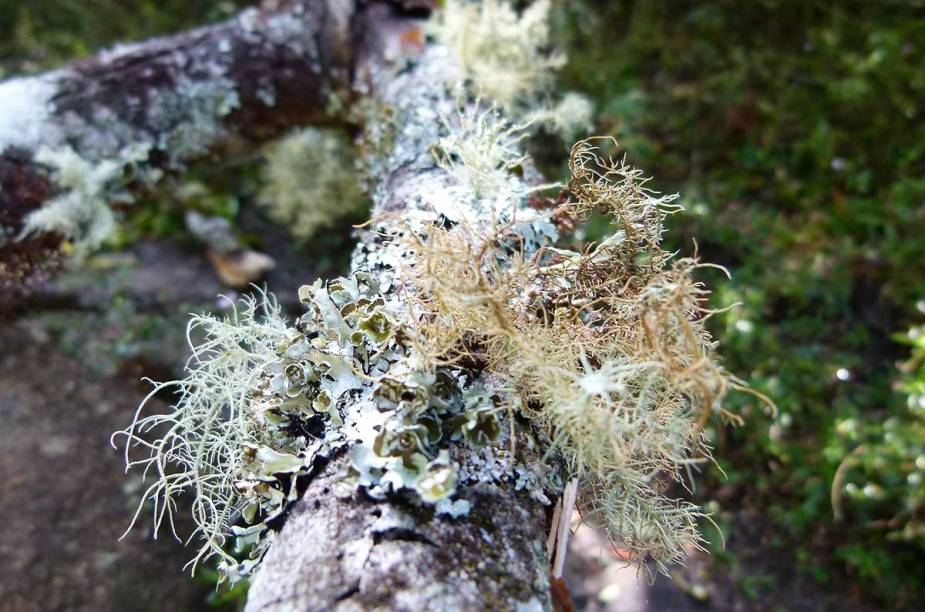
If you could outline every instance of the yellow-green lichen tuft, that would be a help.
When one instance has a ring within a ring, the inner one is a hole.
[[[344,216],[363,209],[368,203],[359,183],[353,146],[348,137],[339,131],[329,129],[307,128],[295,132],[269,147],[264,174],[264,185],[257,198],[273,220],[287,227],[293,236],[304,239],[312,237],[319,230],[331,225]]]
[[[451,228],[433,226],[409,240],[417,261],[408,271],[408,284],[417,288],[416,307],[422,315],[413,329],[418,362],[435,367],[450,363],[478,363],[510,391],[504,400],[546,432],[553,443],[549,451],[564,458],[572,478],[581,480],[580,504],[612,537],[641,559],[649,554],[664,573],[668,564],[682,561],[690,548],[699,546],[699,508],[668,494],[671,482],[686,483],[691,465],[710,459],[704,427],[712,412],[738,420],[723,409],[723,399],[730,390],[747,390],[743,383],[722,368],[704,323],[711,313],[703,307],[709,291],[693,277],[700,265],[695,259],[675,259],[660,246],[666,216],[679,209],[672,196],[659,196],[647,188],[639,170],[601,154],[593,141],[580,141],[571,152],[569,191],[573,197],[555,210],[554,217],[581,221],[593,210],[610,215],[614,232],[600,243],[577,251],[544,243],[522,225],[463,222]]]
[[[565,57],[548,51],[550,35],[548,20],[550,0],[538,0],[518,14],[511,2],[504,0],[487,0],[477,3],[461,0],[447,0],[441,11],[436,14],[431,24],[431,31],[439,42],[447,46],[455,55],[465,76],[472,81],[477,91],[507,108],[517,104],[531,103],[537,96],[550,88],[554,71],[564,65]]]

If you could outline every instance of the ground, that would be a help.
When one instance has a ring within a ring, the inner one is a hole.
[[[149,530],[141,529],[119,542],[132,506],[119,454],[108,445],[108,433],[124,425],[129,411],[146,393],[135,376],[97,376],[73,356],[63,353],[40,328],[23,323],[10,325],[0,331],[0,345],[5,353],[0,360],[0,449],[0,482],[5,483],[0,497],[0,514],[6,518],[0,528],[0,552],[6,563],[0,578],[0,611],[193,609],[206,597],[202,587],[180,574],[186,551],[168,538],[153,542]]]
[[[670,579],[660,575],[651,584],[644,574],[622,561],[594,531],[586,526],[579,528],[570,546],[570,555],[566,575],[576,609],[588,612],[749,612],[755,610],[782,611],[824,611],[855,612],[878,609],[877,605],[863,597],[856,587],[847,583],[825,586],[799,570],[789,560],[789,555],[783,554],[770,543],[772,527],[766,517],[752,513],[739,519],[744,526],[727,535],[728,555],[718,556],[693,550],[685,567],[672,568]]]

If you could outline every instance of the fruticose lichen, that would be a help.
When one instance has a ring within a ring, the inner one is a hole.
[[[298,292],[308,311],[292,327],[286,324],[273,297],[245,298],[229,317],[197,316],[192,319],[188,334],[193,355],[187,365],[187,378],[156,385],[149,398],[164,389],[174,389],[179,397],[171,413],[142,416],[143,403],[129,429],[113,435],[126,437],[126,463],[156,477],[145,492],[135,520],[147,500],[153,501],[155,531],[166,522],[173,529],[173,515],[182,492],[193,491],[194,537],[203,542],[191,565],[217,555],[221,571],[234,579],[249,573],[259,561],[273,537],[268,525],[298,497],[298,479],[309,474],[318,459],[351,445],[354,471],[348,480],[376,499],[408,490],[442,514],[459,515],[467,511],[467,502],[454,499],[458,470],[447,449],[456,442],[478,447],[492,443],[501,432],[494,399],[477,384],[440,371],[430,374],[410,369],[406,332],[395,321],[371,276],[361,274],[304,287]],[[249,549],[249,559],[240,564],[226,549],[232,535],[238,548]],[[153,430],[166,427],[168,431],[152,442],[146,438]],[[134,446],[146,451],[141,458],[131,458]]]
[[[310,238],[320,229],[330,225],[343,216],[362,209],[367,201],[358,182],[352,143],[343,132],[330,129],[306,128],[293,133],[274,144],[268,150],[264,176],[264,185],[257,199],[266,208],[270,217],[277,222],[288,227],[293,236],[304,239]]]
[[[463,106],[452,118],[444,118],[444,134],[433,149],[435,161],[477,198],[509,199],[522,183],[514,173],[523,174],[523,167],[527,160],[520,143],[528,134],[525,126],[511,124],[504,120],[496,107],[482,108],[478,103],[474,106]]]
[[[576,92],[568,92],[556,103],[552,106],[543,106],[524,114],[528,123],[542,125],[552,132],[559,135],[567,141],[571,141],[578,135],[590,133],[593,127],[593,106],[589,98]]]
[[[421,312],[415,342],[419,361],[432,364],[475,360],[504,383],[500,405],[526,415],[553,440],[549,452],[563,456],[571,477],[581,480],[580,502],[614,539],[638,556],[651,555],[660,570],[683,559],[688,548],[700,546],[697,524],[702,515],[695,506],[666,496],[670,481],[685,482],[689,466],[710,457],[703,429],[711,411],[737,420],[722,409],[722,399],[730,389],[747,390],[743,383],[723,370],[714,357],[714,345],[704,327],[706,289],[691,277],[700,265],[695,259],[674,259],[660,247],[665,215],[679,210],[673,196],[659,197],[646,188],[638,170],[600,155],[590,141],[581,141],[571,150],[569,197],[551,216],[575,223],[597,209],[612,216],[616,231],[597,245],[576,252],[555,246],[548,234],[525,233],[526,225],[465,222],[448,229],[436,225],[414,235],[407,245],[416,252],[416,261],[409,269],[409,284],[417,288],[416,307]]]
[[[485,0],[477,4],[466,0],[448,0],[432,21],[431,30],[438,42],[449,48],[455,55],[465,76],[473,81],[477,91],[506,108],[519,104],[532,104],[538,95],[547,91],[552,83],[554,70],[565,64],[565,58],[560,54],[549,52],[549,0],[539,0],[531,4],[520,15],[506,0]]]
[[[132,147],[124,150],[118,157],[95,162],[82,157],[69,147],[57,149],[41,149],[36,153],[35,161],[50,167],[52,182],[60,192],[42,207],[29,214],[25,221],[21,236],[43,233],[55,233],[70,241],[75,251],[82,253],[99,246],[111,233],[115,227],[115,218],[110,206],[111,202],[131,202],[131,197],[123,188],[127,180],[133,177],[133,168],[147,158],[148,150],[144,147]]]
[[[640,171],[602,154],[593,140],[573,146],[567,190],[543,184],[520,147],[528,114],[540,112],[522,72],[504,82],[491,72],[537,60],[546,43],[545,0],[517,15],[509,4],[490,0],[480,8],[450,1],[436,26],[439,39],[456,45],[467,70],[490,100],[454,89],[452,64],[438,46],[425,49],[413,69],[387,76],[368,120],[363,167],[375,185],[370,193],[379,214],[368,226],[354,254],[352,276],[301,288],[299,295],[307,310],[292,328],[284,325],[274,304],[249,301],[232,319],[194,318],[207,338],[195,343],[187,379],[166,384],[180,391],[173,413],[139,418],[125,433],[129,447],[141,446],[150,456],[126,461],[157,476],[145,497],[155,500],[155,525],[173,514],[179,492],[192,489],[201,548],[193,563],[217,554],[224,574],[234,577],[251,572],[272,539],[276,522],[323,457],[349,452],[351,468],[342,481],[346,493],[432,507],[437,517],[461,517],[470,509],[465,490],[471,482],[507,482],[544,503],[577,486],[579,506],[639,560],[650,554],[661,571],[699,545],[699,508],[669,495],[672,482],[688,483],[691,465],[710,459],[704,428],[712,412],[737,421],[721,406],[727,392],[747,388],[719,364],[705,324],[707,290],[692,277],[705,263],[674,257],[660,246],[667,215],[680,210],[673,197],[649,191]],[[567,249],[571,231],[594,210],[611,216],[614,232],[599,243]],[[230,536],[251,547],[249,560],[240,565],[225,549]],[[543,54],[531,75],[543,82],[557,59]],[[481,69],[470,50],[497,54]],[[145,436],[162,423],[168,434],[152,443]],[[545,454],[544,461],[529,460],[524,449]]]
[[[34,99],[35,108],[26,116],[23,135],[7,134],[8,129],[0,125],[0,149],[3,143],[64,142],[64,134],[74,134],[77,150],[68,144],[37,148],[34,161],[49,167],[53,185],[60,193],[27,217],[19,238],[45,233],[56,233],[66,239],[74,253],[84,254],[100,246],[116,227],[116,217],[111,206],[133,202],[129,183],[154,185],[163,173],[147,163],[152,154],[164,155],[170,169],[184,169],[188,161],[207,152],[209,144],[227,131],[221,120],[240,105],[235,84],[227,78],[217,77],[210,80],[181,79],[172,89],[152,89],[144,131],[125,121],[104,104],[94,108],[91,117],[85,119],[72,111],[52,120],[45,100]],[[47,84],[41,80],[15,81],[36,90],[33,94],[39,97]],[[15,98],[15,89],[3,98]]]

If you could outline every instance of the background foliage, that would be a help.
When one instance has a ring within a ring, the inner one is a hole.
[[[248,4],[245,0],[206,0],[191,2],[182,0],[0,0],[0,75],[33,72],[55,66],[68,59],[86,56],[102,46],[121,41],[142,40],[153,36],[167,34],[230,16],[241,6]]]
[[[895,365],[910,353],[896,338],[922,316],[914,306],[925,294],[923,266],[925,259],[925,123],[921,120],[925,95],[925,7],[909,2],[762,2],[583,2],[560,4],[559,33],[570,58],[562,86],[585,91],[596,100],[598,128],[617,137],[633,162],[653,176],[659,190],[680,192],[689,213],[678,219],[682,235],[697,237],[703,258],[726,265],[735,278],[720,284],[714,305],[743,304],[713,324],[728,366],[774,398],[781,410],[775,419],[758,413],[745,402],[746,428],[720,434],[716,455],[739,495],[728,504],[761,506],[770,515],[780,549],[823,581],[843,570],[862,580],[865,588],[903,606],[920,599],[925,570],[921,519],[925,457],[920,400],[904,394],[923,391],[922,335],[915,337],[919,361],[902,373]],[[854,451],[844,470],[843,521],[834,523],[829,489],[840,463]],[[690,237],[672,246],[690,253]]]

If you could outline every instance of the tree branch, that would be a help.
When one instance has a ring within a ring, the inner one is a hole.
[[[373,274],[397,312],[402,312],[397,263],[408,254],[400,240],[382,240],[383,232],[397,235],[408,220],[425,225],[439,221],[455,179],[435,164],[432,148],[457,104],[449,84],[462,80],[459,69],[443,49],[426,46],[419,25],[402,10],[417,12],[430,3],[420,1],[355,3],[344,0],[308,0],[269,4],[219,25],[115,50],[46,75],[0,84],[0,108],[20,107],[22,117],[18,131],[0,126],[0,179],[10,199],[0,201],[8,242],[0,247],[0,279],[11,255],[49,237],[15,240],[25,217],[55,194],[46,170],[33,160],[41,148],[71,147],[83,157],[96,160],[116,158],[129,146],[146,146],[146,166],[177,170],[196,157],[268,138],[292,124],[332,120],[331,100],[350,101],[353,88],[367,92],[383,107],[394,111],[394,133],[375,170],[374,215],[392,215],[362,235],[351,268]],[[255,576],[247,607],[252,610],[351,609],[443,610],[450,609],[550,609],[549,562],[544,543],[548,520],[542,480],[531,471],[541,465],[536,446],[523,435],[516,458],[504,448],[459,448],[453,452],[461,470],[457,497],[472,504],[469,513],[457,519],[435,517],[433,508],[397,496],[375,502],[355,490],[339,496],[337,484],[349,462],[345,453],[333,458],[309,484],[300,501],[295,504]],[[490,211],[475,209],[466,212],[485,217]],[[28,94],[29,103],[10,102]]]
[[[296,125],[344,121],[333,109],[346,108],[351,100],[358,40],[365,36],[359,27],[376,27],[376,23],[358,17],[377,3],[360,0],[267,0],[260,9],[249,8],[230,20],[176,35],[120,46],[46,74],[0,82],[0,288],[10,288],[22,282],[55,255],[62,237],[40,233],[20,240],[25,218],[56,194],[49,168],[35,161],[38,151],[70,148],[89,162],[121,159],[127,149],[141,150],[143,160],[134,175],[144,177],[149,169],[182,170],[188,162],[212,153],[233,151],[273,137]],[[406,11],[425,10],[430,2],[394,0]]]
[[[344,457],[333,460],[310,485],[292,509],[254,576],[246,610],[547,610],[552,608],[549,563],[545,543],[549,520],[543,492],[544,478],[532,489],[511,476],[521,470],[542,470],[543,461],[536,446],[521,432],[518,436],[516,457],[506,453],[508,441],[480,451],[459,447],[455,456],[461,467],[457,494],[472,505],[469,513],[457,518],[436,517],[432,509],[404,501],[400,496],[383,501],[370,500],[360,493],[338,494],[337,482],[344,477],[350,462]],[[367,29],[357,75],[381,106],[389,109],[393,130],[389,145],[376,164],[373,225],[362,233],[352,261],[352,271],[369,271],[388,295],[396,313],[408,309],[395,263],[407,256],[406,243],[382,237],[399,235],[411,225],[425,227],[444,218],[441,203],[446,201],[456,180],[435,163],[431,148],[443,128],[442,120],[457,109],[453,85],[461,79],[459,68],[442,47],[425,46],[420,31],[381,6],[366,15],[380,26]],[[491,213],[476,202],[467,219],[488,219]],[[490,457],[501,477],[485,476],[485,456]],[[494,388],[491,379],[480,380],[488,388]]]

